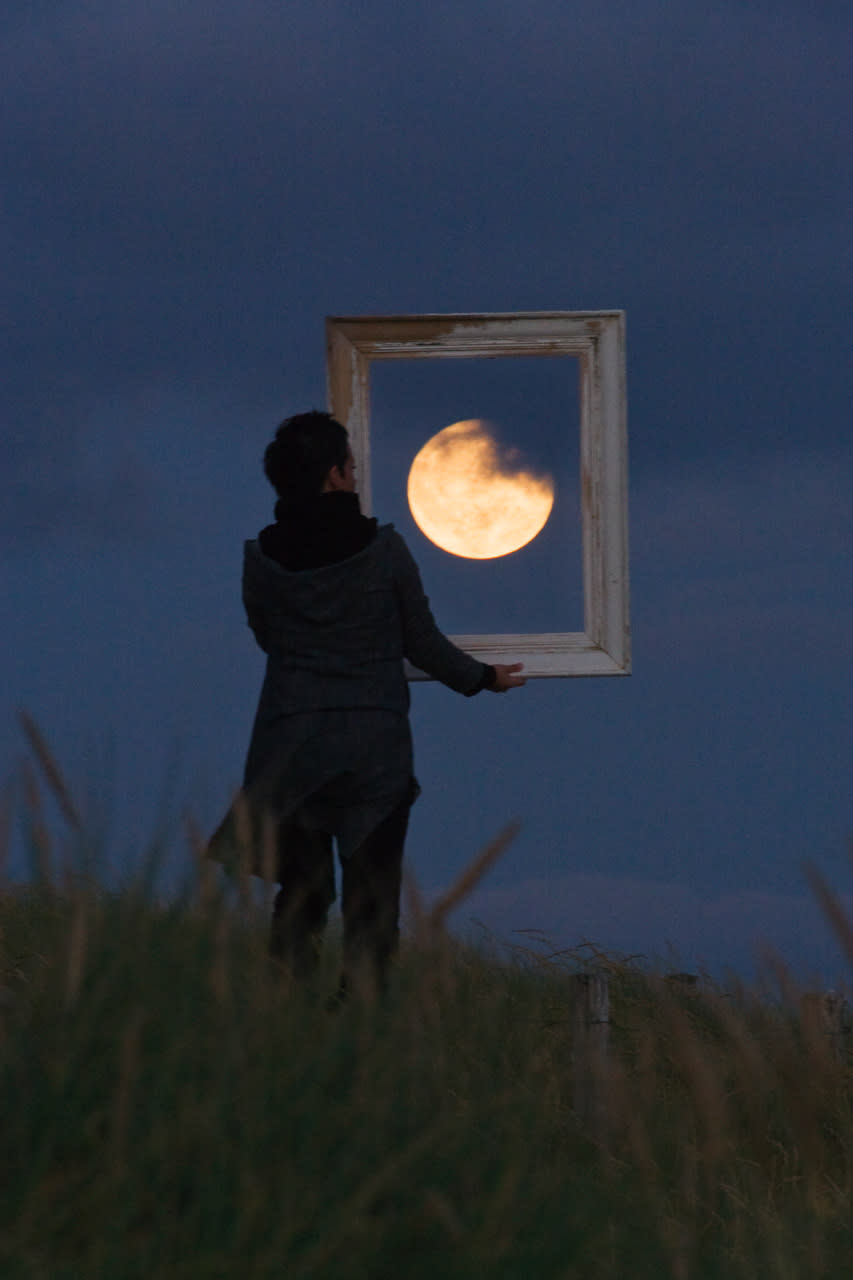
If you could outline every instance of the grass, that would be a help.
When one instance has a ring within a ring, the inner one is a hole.
[[[142,885],[113,892],[78,874],[56,880],[44,825],[34,820],[42,869],[30,887],[0,895],[0,1276],[5,1280],[108,1280],[262,1277],[314,1280],[598,1278],[808,1278],[849,1275],[853,1251],[853,1075],[842,1037],[831,1035],[780,967],[775,994],[684,984],[610,956],[464,947],[424,917],[405,943],[386,1004],[325,1009],[338,961],[333,938],[316,984],[297,990],[271,979],[265,962],[266,919],[259,909],[227,900],[203,882],[175,902],[159,903]],[[583,1038],[573,1017],[577,970],[593,968],[608,975],[611,1005],[608,1056],[596,1073],[596,1111],[578,1109],[576,1080],[585,1067]],[[841,943],[850,946],[853,928],[836,914]]]

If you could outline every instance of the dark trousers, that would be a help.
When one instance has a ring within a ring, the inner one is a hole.
[[[390,962],[398,947],[403,852],[411,805],[408,797],[379,824],[348,859],[340,858],[342,877],[341,905],[343,920],[343,966],[340,991],[342,995],[353,989],[385,990]],[[286,824],[280,834],[279,879],[281,886],[274,902],[269,949],[274,963],[290,972],[296,980],[306,978],[315,970],[329,908],[336,898],[334,858],[331,837],[323,832],[305,830],[293,824]]]

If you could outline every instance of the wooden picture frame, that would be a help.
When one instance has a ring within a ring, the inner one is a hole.
[[[630,674],[625,318],[623,311],[597,311],[334,317],[326,318],[328,404],[331,413],[348,429],[357,466],[362,509],[369,515],[372,509],[370,458],[370,366],[375,360],[421,359],[500,358],[565,355],[578,358],[580,373],[580,476],[583,576],[583,631],[567,633],[452,635],[455,644],[485,662],[523,661],[529,678]],[[426,678],[423,673],[409,667],[410,678]]]

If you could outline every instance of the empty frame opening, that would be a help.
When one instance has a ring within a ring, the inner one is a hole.
[[[579,463],[579,410],[578,361],[570,355],[502,358],[400,359],[371,361],[370,461],[374,513],[381,522],[393,521],[418,561],[438,625],[449,634],[578,632],[584,628]]]

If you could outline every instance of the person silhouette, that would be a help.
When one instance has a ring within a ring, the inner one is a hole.
[[[390,963],[398,947],[402,863],[410,809],[420,790],[415,778],[404,658],[461,695],[472,696],[486,689],[500,694],[525,683],[521,663],[486,665],[455,646],[436,626],[413,556],[395,527],[362,515],[356,487],[355,465],[346,428],[327,413],[312,411],[285,419],[264,453],[264,472],[276,491],[275,520],[244,546],[242,596],[248,623],[268,660],[245,763],[242,792],[210,841],[210,855],[227,863],[234,850],[240,805],[250,817],[252,873],[263,875],[261,827],[273,832],[277,890],[268,945],[273,966],[299,980],[315,971],[329,910],[336,897],[333,840],[340,861],[343,956],[338,997],[356,989],[385,991]]]

